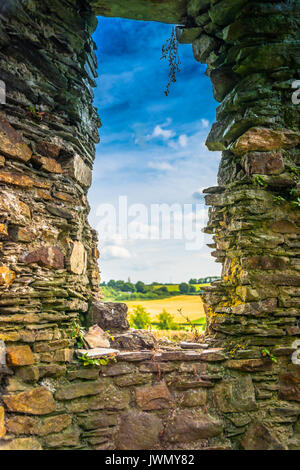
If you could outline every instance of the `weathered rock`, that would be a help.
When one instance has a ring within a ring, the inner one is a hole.
[[[85,335],[84,338],[88,345],[91,349],[98,348],[110,348],[110,342],[107,335],[105,333],[98,325],[93,325],[95,326],[90,327],[88,331]]]
[[[271,151],[283,148],[284,149],[292,148],[297,146],[300,140],[299,135],[294,132],[287,129],[275,130],[264,128],[251,128],[237,140],[231,148],[231,151],[236,155],[240,156],[252,151]]]
[[[11,185],[24,188],[28,188],[29,189],[35,186],[35,180],[27,175],[20,172],[12,172],[1,170],[0,171],[0,182],[3,184]]]
[[[185,27],[176,27],[176,35],[177,39],[180,44],[191,44],[201,33],[201,28],[199,27],[183,28]]]
[[[92,180],[92,173],[91,169],[87,166],[79,155],[75,155],[65,163],[62,163],[63,171],[66,174],[70,176],[77,182],[85,188],[89,188],[91,184]]]
[[[107,357],[114,357],[118,355],[119,351],[115,349],[109,348],[94,348],[96,349],[91,349],[87,350],[81,349],[76,350],[76,353],[78,357],[86,356],[87,357],[91,359],[95,359]]]
[[[202,439],[208,439],[219,435],[222,431],[223,427],[220,421],[200,411],[182,411],[177,413],[175,417],[169,421],[165,432],[164,439],[169,442],[190,442]]]
[[[20,366],[31,365],[34,363],[34,359],[33,354],[30,347],[28,346],[8,346],[7,349],[7,361],[8,365],[15,366]]]
[[[231,378],[216,385],[214,391],[214,399],[217,407],[224,413],[236,412],[255,411],[257,408],[254,389],[251,377],[247,376],[241,376],[237,378]]]
[[[251,424],[245,436],[241,442],[243,449],[248,450],[254,450],[258,451],[265,450],[288,450],[274,435],[268,428],[267,426],[260,422],[256,422]]]
[[[75,274],[76,274],[80,275],[85,273],[87,264],[87,255],[84,246],[81,242],[77,241],[76,240],[73,244],[72,252],[70,258],[70,270]]]
[[[85,430],[89,430],[102,428],[106,428],[117,425],[120,420],[119,414],[109,414],[101,412],[95,412],[82,414],[79,418],[79,423],[81,427]]]
[[[207,394],[206,390],[202,389],[198,389],[196,390],[189,390],[184,393],[184,398],[182,404],[186,407],[197,407],[204,406],[206,403],[207,398]]]
[[[172,403],[172,397],[170,393],[168,388],[164,382],[163,382],[156,385],[140,387],[136,389],[136,400],[139,407],[143,410],[147,410],[147,411],[151,410],[169,408]]]
[[[72,399],[86,396],[97,395],[103,388],[103,384],[100,382],[95,381],[91,382],[75,382],[70,385],[63,386],[58,389],[54,397],[58,400],[72,400]]]
[[[9,432],[18,435],[31,435],[46,436],[46,435],[59,432],[70,426],[72,421],[69,415],[58,415],[57,416],[46,418],[43,420],[38,420],[34,418],[27,416],[16,416],[12,417],[7,420],[7,428]]]
[[[251,372],[268,371],[272,370],[272,361],[269,359],[245,359],[241,360],[231,360],[226,363],[226,366],[231,369],[244,371],[247,372]]]
[[[115,332],[116,331],[124,331],[129,329],[129,324],[127,319],[127,315],[128,309],[127,305],[123,303],[102,302],[94,301],[91,306],[88,312],[87,318],[87,322],[88,326],[92,326],[96,324],[105,331]]]
[[[1,339],[0,341],[0,367],[6,365],[6,348],[5,344]]]
[[[128,350],[132,351],[137,350],[145,350],[149,349],[151,350],[155,349],[157,342],[153,334],[145,330],[136,330],[132,329],[125,333],[120,334],[115,334],[111,345],[115,348]]]
[[[195,59],[200,62],[204,63],[209,55],[218,45],[218,41],[214,38],[205,34],[202,34],[199,38],[194,40],[193,43],[193,51]]]
[[[60,146],[50,142],[45,141],[41,141],[37,143],[36,148],[37,153],[41,154],[41,155],[55,159],[57,159],[61,150]]]
[[[300,367],[295,365],[294,370],[280,373],[280,386],[279,397],[283,399],[283,400],[294,401],[300,402]]]
[[[23,140],[22,138],[2,115],[0,115],[0,152],[9,157],[14,158],[21,161],[27,162],[31,158],[32,152]]]
[[[19,199],[16,195],[9,191],[0,190],[0,194],[1,200],[0,210],[0,214],[6,217],[9,222],[20,225],[25,225],[31,222],[31,212],[29,206]]]
[[[5,436],[6,432],[5,421],[5,412],[3,407],[1,405],[0,408],[0,439],[1,439]]]
[[[0,266],[0,286],[9,287],[11,286],[16,278],[16,276],[15,272],[10,269],[9,267],[5,266]]]
[[[53,247],[49,246],[45,246],[40,248],[25,255],[23,259],[26,264],[30,264],[35,263],[49,268],[60,269],[64,269],[64,256],[62,252],[58,247],[54,246]]]
[[[0,450],[3,451],[33,451],[42,450],[42,447],[38,440],[34,438],[18,438],[11,441],[4,442],[3,444],[0,444]]]
[[[42,156],[33,156],[32,159],[40,168],[42,170],[51,173],[62,174],[63,171],[61,166],[54,158],[50,158]]]
[[[158,445],[160,435],[163,429],[163,425],[160,419],[154,415],[132,410],[124,415],[123,415],[118,435],[117,436],[117,448],[120,450],[130,450],[153,449]]]
[[[285,167],[282,156],[282,152],[250,152],[243,157],[243,165],[246,171],[249,175],[258,174],[273,175],[277,175],[283,172]]]
[[[3,401],[9,411],[27,414],[39,415],[43,415],[48,414],[56,410],[56,405],[54,401],[52,393],[43,387],[39,387],[28,391],[13,395],[3,395]]]

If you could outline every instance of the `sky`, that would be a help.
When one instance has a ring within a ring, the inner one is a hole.
[[[102,281],[113,279],[150,282],[176,283],[206,276],[220,275],[220,265],[215,263],[206,244],[211,242],[211,237],[200,232],[207,222],[207,212],[201,192],[203,188],[215,185],[220,156],[219,152],[209,152],[205,146],[205,140],[215,117],[217,103],[214,99],[209,79],[205,74],[205,66],[195,61],[191,45],[179,45],[180,70],[167,98],[164,93],[168,80],[168,62],[161,60],[162,46],[171,34],[172,26],[153,22],[143,22],[120,19],[99,18],[99,25],[93,37],[97,45],[98,77],[94,101],[103,125],[100,131],[101,143],[97,146],[92,186],[89,192],[91,210],[89,221],[99,234],[100,266]],[[163,208],[165,217],[160,219],[159,213]]]

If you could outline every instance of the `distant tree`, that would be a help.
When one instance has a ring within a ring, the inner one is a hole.
[[[140,305],[138,305],[133,308],[133,313],[130,318],[130,325],[137,329],[145,329],[151,324],[151,320],[150,315],[145,309],[145,308]]]
[[[189,290],[189,285],[186,283],[182,283],[179,285],[179,289],[182,294],[188,294]]]
[[[107,284],[108,287],[115,288],[116,282],[115,280],[110,280]]]
[[[190,285],[189,288],[189,293],[196,293],[196,287],[194,285]]]
[[[166,286],[162,286],[154,290],[155,293],[160,294],[168,294],[169,292],[167,287]]]
[[[194,285],[192,284],[197,284],[197,279],[193,278],[189,280],[189,284]]]
[[[134,292],[136,291],[135,286],[135,285],[130,282],[126,282],[124,285],[125,292]]]
[[[146,290],[146,286],[142,281],[138,281],[135,285],[136,291],[140,293],[146,293],[147,289]]]
[[[174,321],[174,317],[164,309],[159,315],[158,318],[158,328],[161,330],[174,330],[178,329],[178,327]]]

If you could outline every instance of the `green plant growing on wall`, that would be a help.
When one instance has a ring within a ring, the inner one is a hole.
[[[268,357],[273,361],[271,362],[277,363],[278,361],[275,355],[271,352],[270,351],[270,350],[266,348],[262,348],[261,352],[263,357]]]
[[[296,207],[300,207],[300,197],[299,197],[295,200],[291,201],[291,204]]]
[[[84,331],[81,327],[79,323],[75,322],[73,322],[72,327],[71,337],[74,339],[75,339],[75,346],[80,349],[80,348],[84,348],[85,344],[84,335]]]
[[[265,188],[267,186],[265,181],[264,180],[262,176],[256,175],[254,178],[255,183],[259,185],[260,186]]]
[[[45,115],[46,113],[37,111],[35,106],[33,105],[32,105],[28,107],[28,114],[35,119],[41,121]]]
[[[285,198],[279,195],[278,196],[274,196],[273,199],[274,204],[279,205],[281,205],[287,202]]]
[[[101,366],[106,366],[111,362],[116,362],[116,361],[115,357],[105,357],[98,359],[93,359],[89,357],[88,358],[88,353],[86,353],[78,358],[78,361],[82,363],[84,367],[89,366],[94,366],[92,367]]]
[[[162,47],[162,55],[161,60],[168,60],[169,66],[169,76],[168,74],[169,80],[166,89],[164,92],[167,97],[170,92],[170,87],[172,83],[176,83],[177,79],[175,75],[181,71],[180,66],[181,63],[179,57],[178,46],[178,42],[176,36],[175,27],[173,27],[170,38],[166,42]]]

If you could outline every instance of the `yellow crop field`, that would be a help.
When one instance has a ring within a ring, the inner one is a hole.
[[[152,321],[157,320],[157,317],[164,309],[168,312],[174,316],[174,320],[178,323],[185,323],[185,319],[178,313],[178,309],[182,309],[183,314],[193,321],[205,317],[205,315],[202,301],[198,295],[193,296],[186,295],[182,295],[164,299],[154,300],[146,300],[124,301],[128,306],[130,315],[134,306],[140,305],[143,306],[150,315]]]

